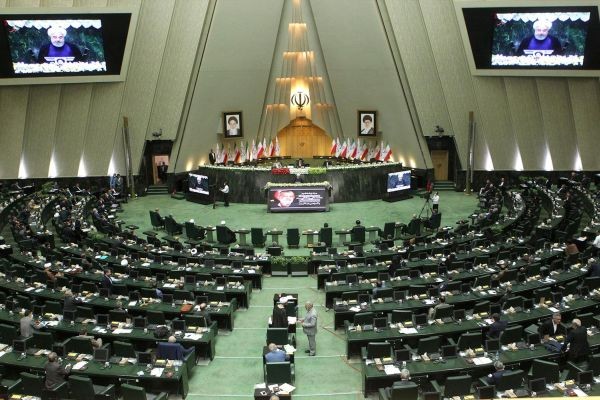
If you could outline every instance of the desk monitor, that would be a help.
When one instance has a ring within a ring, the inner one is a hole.
[[[547,388],[546,387],[546,380],[543,376],[542,378],[532,379],[529,382],[529,389],[533,392],[539,393],[544,392],[546,392]]]
[[[443,345],[441,348],[441,353],[443,357],[456,357],[457,355],[457,350],[455,345]]]
[[[327,250],[328,254],[331,255],[336,255],[338,254],[337,249],[336,247],[329,247]]]
[[[406,292],[403,290],[394,290],[393,295],[393,297],[395,301],[404,300],[406,297]]]
[[[185,331],[186,327],[185,320],[175,319],[171,321],[171,324],[172,330],[177,331]]]
[[[450,305],[448,305],[448,306],[435,309],[435,313],[434,318],[439,319],[452,318],[454,314],[454,306]]]
[[[79,294],[82,290],[81,284],[72,284],[71,287],[71,291],[75,294]]]
[[[523,301],[523,309],[528,310],[532,310],[534,307],[534,301],[532,298],[528,298]]]
[[[67,321],[75,321],[76,317],[76,311],[74,310],[67,310],[63,311],[63,319]]]
[[[495,387],[494,385],[490,385],[488,386],[479,386],[477,389],[477,398],[480,399],[494,399],[495,397]]]
[[[346,283],[349,284],[354,284],[358,283],[358,278],[357,274],[350,274],[346,275]]]
[[[594,380],[593,371],[589,370],[587,371],[578,372],[577,377],[577,381],[578,385],[592,385],[594,384]]]
[[[165,281],[166,277],[166,274],[164,273],[156,273],[156,280],[157,282],[161,282]]]
[[[132,291],[131,293],[130,291],[128,296],[130,301],[136,301],[140,300],[140,293],[137,291]]]
[[[219,251],[220,256],[221,255],[224,255],[225,256],[229,254],[229,247],[221,247]]]
[[[103,326],[108,324],[109,322],[109,315],[107,314],[100,314],[96,315],[96,321],[97,325],[99,325]]]
[[[120,310],[116,309],[117,310],[111,310],[109,311],[109,315],[110,321],[121,322],[126,322],[126,321],[128,317],[127,311],[123,310]]]
[[[492,352],[498,352],[500,349],[500,341],[497,339],[488,339],[486,342],[486,350],[491,353]]]
[[[358,303],[360,304],[365,303],[369,304],[371,301],[371,296],[368,294],[359,294],[358,297]]]
[[[387,317],[378,317],[373,319],[373,323],[374,327],[379,328],[387,328],[388,324],[388,322]]]
[[[205,259],[204,262],[205,267],[211,268],[215,267],[215,260],[213,259]]]
[[[129,278],[133,279],[134,280],[138,279],[139,275],[139,271],[134,269],[130,269],[129,274]]]
[[[585,297],[589,296],[590,291],[588,286],[583,286],[579,288],[579,292],[580,296]]]
[[[186,266],[187,264],[187,258],[183,257],[178,257],[178,265],[182,266]]]
[[[137,355],[138,360],[138,364],[152,364],[153,362],[152,357],[152,353],[150,352],[138,352]]]
[[[529,345],[534,345],[539,344],[541,343],[540,336],[538,333],[532,333],[527,336],[527,341]]]
[[[168,294],[164,293],[162,298],[162,302],[165,303],[173,303],[173,294]]]
[[[96,348],[98,349],[94,349],[93,359],[95,361],[103,363],[108,361],[109,359],[109,349],[107,348]]]
[[[338,268],[342,268],[347,267],[347,261],[345,260],[336,260],[336,267]]]
[[[377,342],[370,342],[367,346],[367,356],[369,359],[389,357],[391,356],[391,345],[386,342],[381,343]]]
[[[185,284],[190,285],[195,285],[196,283],[196,276],[194,275],[186,275],[185,278]]]
[[[26,350],[26,344],[25,340],[13,340],[12,346],[13,350],[13,352],[22,353],[24,353]]]
[[[33,305],[33,315],[35,315],[39,316],[44,314],[44,305]]]
[[[396,361],[409,361],[410,359],[410,351],[407,349],[400,349],[395,351],[394,353]]]
[[[502,309],[500,304],[490,304],[489,309],[489,313],[490,315],[497,314],[501,315],[501,313]]]
[[[464,309],[457,309],[459,310],[454,310],[453,315],[453,316],[456,321],[461,320],[465,320],[466,316],[466,313]]]
[[[101,288],[99,291],[99,296],[101,297],[108,298],[110,295],[110,290],[107,288]]]
[[[201,304],[203,303],[208,304],[208,296],[204,295],[199,295],[201,296],[196,296],[196,304]]]
[[[416,269],[410,269],[409,272],[409,278],[413,279],[417,279],[420,278],[420,271]]]
[[[421,326],[423,325],[427,325],[428,318],[427,314],[415,314],[414,317],[414,321],[415,325]]]
[[[438,297],[439,295],[439,291],[437,287],[432,287],[427,289],[427,293],[428,297]]]
[[[325,253],[327,250],[326,246],[318,245],[313,246],[313,252],[320,254],[321,253]]]
[[[134,328],[138,328],[142,329],[146,327],[147,325],[147,318],[145,317],[137,316],[139,317],[134,317],[133,322]]]

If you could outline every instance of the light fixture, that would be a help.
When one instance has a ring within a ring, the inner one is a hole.
[[[301,91],[297,91],[296,93],[291,96],[291,102],[301,111],[304,107],[310,103],[310,98],[308,94]]]

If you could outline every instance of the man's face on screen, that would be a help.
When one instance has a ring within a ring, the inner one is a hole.
[[[549,29],[547,26],[543,25],[539,26],[536,26],[534,30],[534,35],[537,40],[545,40],[548,35]]]
[[[294,192],[290,191],[284,191],[279,193],[278,199],[282,207],[289,207],[293,202],[295,198],[295,196]]]
[[[65,42],[65,38],[64,34],[54,32],[51,36],[50,34],[50,39],[53,46],[57,47],[61,47],[63,46]]]

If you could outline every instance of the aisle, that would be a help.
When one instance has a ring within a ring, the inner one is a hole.
[[[235,330],[230,334],[218,336],[216,348],[216,357],[209,365],[197,367],[190,381],[190,389],[187,399],[252,399],[253,385],[263,381],[262,359],[261,352],[264,345],[268,318],[272,310],[273,293],[283,292],[298,293],[301,310],[300,317],[304,315],[304,302],[310,299],[314,302],[318,312],[317,357],[308,357],[304,352],[307,347],[306,337],[299,328],[297,336],[296,376],[294,398],[344,400],[361,399],[360,363],[350,364],[345,361],[345,340],[341,331],[337,334],[332,330],[333,322],[333,311],[326,312],[323,306],[325,294],[316,290],[316,279],[309,277],[264,277],[263,291],[254,291],[249,309],[235,312]]]

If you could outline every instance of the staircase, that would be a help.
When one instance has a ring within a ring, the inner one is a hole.
[[[147,195],[162,195],[169,194],[167,185],[149,185],[147,189]]]
[[[455,190],[455,186],[454,182],[450,181],[435,181],[434,186],[434,191],[453,191]]]

